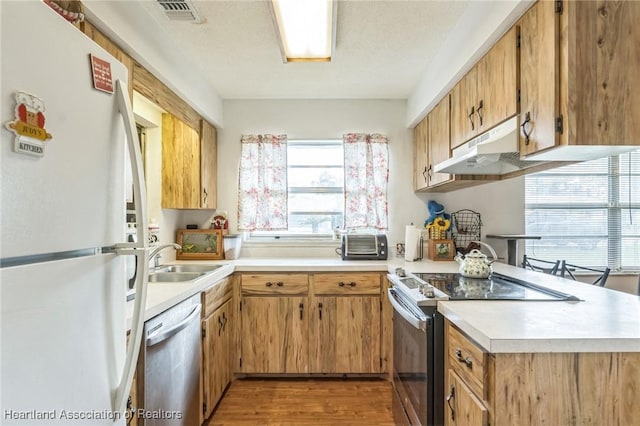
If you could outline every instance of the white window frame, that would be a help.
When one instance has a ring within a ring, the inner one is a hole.
[[[315,245],[334,245],[336,240],[334,232],[318,234],[304,234],[285,231],[254,231],[245,233],[245,238],[247,242],[254,243],[270,243],[281,244],[292,243],[295,245],[311,242]],[[305,146],[313,145],[316,146],[340,146],[344,154],[344,144],[342,139],[331,138],[323,139],[289,139],[287,143],[288,147]],[[288,186],[288,194],[343,194],[344,197],[344,179],[341,187],[294,187]],[[292,165],[287,164],[287,173],[292,169],[317,168],[342,168],[344,171],[344,164],[340,166],[314,165]],[[328,212],[303,212],[293,211],[289,208],[288,215],[305,214],[312,214],[316,213],[320,215],[335,214],[341,214],[344,219],[344,205],[342,211]]]

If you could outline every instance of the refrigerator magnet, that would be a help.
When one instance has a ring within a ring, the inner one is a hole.
[[[16,97],[15,120],[5,124],[6,128],[11,131],[16,135],[14,143],[14,152],[32,156],[43,157],[44,153],[45,142],[52,138],[52,135],[46,131],[44,127],[45,123],[45,118],[44,114],[45,110],[44,101],[36,96],[22,91],[16,91]]]

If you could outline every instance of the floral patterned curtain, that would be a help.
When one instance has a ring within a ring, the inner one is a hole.
[[[387,189],[389,173],[388,164],[388,138],[379,134],[368,134],[350,133],[343,136],[344,148],[345,190],[345,210],[344,223],[345,229],[372,228],[385,231],[388,227],[388,214]]]
[[[239,176],[238,213],[238,230],[248,231],[261,230],[284,230],[288,229],[287,184],[287,135],[243,135],[241,141],[242,146],[241,153]]]

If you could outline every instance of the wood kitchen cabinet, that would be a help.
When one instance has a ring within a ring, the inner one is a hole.
[[[434,186],[448,181],[452,178],[450,174],[444,173],[436,173],[434,170],[435,165],[450,158],[450,97],[447,95],[441,100],[427,116],[429,124],[428,127],[428,150],[429,166],[428,170],[429,186]]]
[[[240,307],[241,329],[239,336],[241,349],[240,360],[240,373],[308,373],[308,323],[309,319],[308,304],[308,278],[306,274],[242,274],[242,298]]]
[[[232,285],[232,278],[228,277],[221,280],[202,293],[203,312],[202,317],[202,336],[203,340],[202,349],[203,353],[202,360],[202,409],[203,419],[207,419],[213,411],[231,380],[232,363],[234,350],[233,326]]]
[[[201,129],[197,131],[175,116],[165,113],[163,117],[162,132],[162,207],[178,209],[214,209],[216,204],[216,176],[217,162],[216,133],[215,128],[201,119]]]
[[[201,120],[200,143],[200,186],[201,208],[206,209],[215,209],[217,206],[217,133],[215,128],[205,120]]]
[[[452,425],[479,426],[487,425],[488,417],[488,411],[484,401],[489,400],[488,393],[487,376],[488,372],[487,363],[488,354],[447,321],[446,334],[445,370],[447,374],[445,381],[445,393],[446,397],[445,416],[445,425]]]
[[[456,85],[451,92],[451,149],[456,148],[474,137],[481,134],[518,113],[519,68],[518,63],[518,28],[514,25],[489,51]]]
[[[640,409],[636,406],[640,391],[637,386],[637,378],[640,374],[640,353],[566,353],[552,352],[530,353],[488,353],[450,322],[445,320],[445,395],[444,408],[446,425],[562,425],[566,424],[583,425],[640,425]]]
[[[350,273],[346,274],[330,273],[322,274],[318,273],[311,276],[313,291],[311,302],[311,315],[309,335],[310,361],[310,373],[379,373],[382,368],[381,343],[381,313],[382,307],[380,298],[381,276],[375,273]]]
[[[449,158],[450,152],[449,144],[450,138],[449,96],[447,94],[414,129],[414,187],[415,191],[423,191],[429,188],[447,181],[451,179],[451,175],[444,173],[435,173],[433,167],[438,163]]]
[[[640,81],[632,70],[640,68],[640,30],[637,24],[640,20],[640,2],[630,1],[617,2],[603,1],[572,1],[550,2],[540,1],[530,8],[517,24],[521,32],[521,71],[520,154],[529,159],[546,160],[577,161],[609,155],[617,151],[613,146],[619,146],[619,152],[640,145],[640,129],[635,118],[640,117]]]
[[[241,274],[241,282],[239,312],[241,322],[238,337],[240,352],[236,371],[242,374],[381,374],[386,372],[388,367],[388,339],[383,338],[383,329],[387,331],[392,327],[382,324],[385,319],[390,320],[390,314],[381,299],[383,279],[382,273],[355,273],[343,273],[279,274],[273,273]]]
[[[428,140],[429,136],[428,131],[428,120],[426,116],[413,130],[414,165],[414,191],[420,191],[426,189],[429,185],[429,178],[428,174],[429,170],[428,145]]]

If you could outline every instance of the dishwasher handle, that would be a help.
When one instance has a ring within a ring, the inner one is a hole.
[[[183,320],[179,323],[165,330],[161,328],[146,339],[146,346],[150,347],[155,345],[171,337],[186,328],[193,319],[200,316],[201,308],[201,304],[197,304],[190,314]]]

